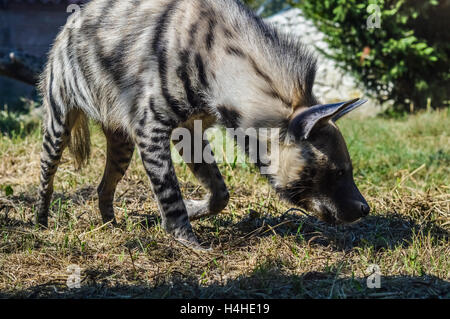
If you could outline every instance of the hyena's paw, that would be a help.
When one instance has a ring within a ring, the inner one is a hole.
[[[185,205],[188,213],[189,220],[191,221],[199,219],[203,217],[214,215],[215,213],[210,211],[209,206],[209,201],[210,200],[207,199],[203,200],[184,200]]]
[[[106,204],[108,205],[104,205],[101,203],[99,203],[99,207],[102,219],[103,224],[105,224],[110,223],[108,224],[115,227],[116,225],[117,227],[117,222],[115,218],[114,210],[112,206],[113,205]]]
[[[171,230],[167,229],[163,224],[163,226],[166,230],[169,233],[179,242],[185,246],[192,249],[202,251],[207,251],[211,249],[209,247],[205,247],[200,244],[195,233],[194,233],[190,224],[187,224],[180,227],[177,227]]]
[[[203,200],[184,200],[185,205],[188,212],[189,220],[193,221],[200,218],[205,217],[216,215],[220,213],[224,209],[228,203],[229,199],[229,194],[227,190],[220,193],[220,195],[210,196]]]
[[[37,216],[36,221],[36,226],[40,227],[40,228],[44,229],[48,228],[48,216],[46,214],[42,214],[40,212]]]

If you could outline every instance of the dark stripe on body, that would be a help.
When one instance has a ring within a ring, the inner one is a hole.
[[[149,108],[153,115],[155,120],[162,124],[164,126],[172,128],[172,127],[176,127],[177,123],[172,118],[168,117],[163,114],[160,113],[156,108],[155,102],[153,97],[151,97],[149,103]]]
[[[58,108],[56,101],[54,100],[53,93],[53,79],[54,81],[53,74],[53,62],[50,67],[50,77],[48,93],[50,107],[52,111],[52,118],[51,116],[52,122],[52,126],[53,132],[56,136],[56,131],[53,126],[53,120],[55,120],[59,126],[62,126],[63,124],[61,120],[61,114]]]
[[[221,121],[224,126],[230,128],[235,128],[239,127],[239,124],[241,116],[239,112],[230,109],[225,106],[218,106],[217,109],[219,112],[221,116]]]
[[[196,22],[192,24],[190,30],[190,36],[189,47],[193,47],[196,41],[196,35],[198,31],[198,22]]]
[[[207,77],[205,70],[205,66],[202,58],[200,54],[198,52],[195,57],[195,62],[198,72],[198,77],[200,82],[203,87],[203,88],[208,89],[209,87],[209,85]]]
[[[83,104],[86,106],[88,105],[86,98],[83,95],[78,85],[79,80],[78,77],[78,73],[74,67],[76,65],[76,61],[74,59],[74,53],[75,49],[74,47],[72,30],[70,29],[68,30],[67,45],[67,52],[66,50],[68,60],[72,70],[72,74],[74,77],[74,89],[71,85],[71,90],[81,99]],[[76,99],[74,99],[75,103]]]
[[[135,29],[123,36],[121,40],[111,52],[111,54],[106,54],[100,44],[102,40],[96,35],[95,47],[94,50],[103,69],[109,73],[117,87],[121,90],[135,89],[136,91],[130,104],[130,111],[129,109],[130,118],[135,118],[137,111],[139,98],[142,94],[143,86],[146,84],[140,84],[140,78],[144,68],[147,64],[142,62],[137,74],[129,74],[128,70],[128,66],[125,61],[129,54],[128,49],[137,41],[136,39],[146,30],[140,26],[142,26],[146,19],[146,15],[143,14]],[[103,9],[98,24],[93,26],[94,30],[107,19],[110,12],[114,7],[116,0],[112,0],[110,4]],[[130,7],[125,14],[129,17],[135,13],[138,8],[135,6],[139,3],[134,2],[135,5]]]
[[[184,50],[178,54],[179,56],[181,64],[177,70],[177,74],[183,84],[186,94],[188,103],[195,109],[202,109],[206,106],[206,102],[197,94],[198,90],[193,87],[189,74],[188,69],[189,69],[190,57],[188,50]]]
[[[167,104],[176,115],[183,121],[187,120],[188,116],[186,106],[171,95],[168,88],[168,77],[167,73],[168,69],[167,62],[167,56],[166,47],[164,46],[166,33],[167,33],[167,27],[178,3],[178,0],[173,0],[167,7],[167,8],[159,19],[154,32],[155,37],[152,44],[153,53],[157,56],[161,87],[162,94]]]
[[[233,34],[228,28],[224,27],[223,30],[223,32],[226,38],[230,40],[234,38]]]
[[[217,23],[212,16],[209,20],[208,22],[208,26],[209,30],[206,36],[205,43],[206,41],[206,48],[208,52],[211,51],[212,48],[214,44],[215,39],[214,36],[215,28]]]
[[[241,58],[245,58],[245,56],[244,52],[240,49],[236,47],[232,46],[227,46],[226,49],[225,48],[227,54],[236,56]]]
[[[290,107],[291,103],[280,94],[275,88],[274,82],[273,81],[271,77],[266,73],[261,70],[254,59],[250,57],[248,57],[250,63],[256,74],[264,80],[270,88],[269,90],[263,90],[263,92],[271,97],[282,101],[285,105]]]
[[[276,30],[272,27],[265,23],[262,18],[256,15],[250,8],[245,5],[240,1],[235,1],[235,2],[239,7],[241,12],[245,13],[250,21],[253,22],[257,29],[265,38],[269,40],[274,44],[279,42],[279,37]]]

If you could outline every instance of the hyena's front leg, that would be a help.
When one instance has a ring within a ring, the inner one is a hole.
[[[116,223],[114,213],[113,204],[114,196],[117,185],[124,175],[131,161],[134,150],[134,144],[125,133],[120,132],[111,132],[104,129],[104,132],[107,139],[107,160],[103,177],[98,189],[99,207],[103,222],[106,223],[110,221],[114,224]]]
[[[148,129],[142,127],[135,130],[135,136],[139,151],[146,171],[151,183],[161,214],[163,228],[177,239],[192,246],[198,247],[199,245],[190,223],[179,185],[172,162],[170,145],[172,129],[165,127],[158,127],[158,122],[153,125],[147,125]]]
[[[204,217],[220,213],[226,206],[229,200],[229,193],[213,155],[209,142],[201,137],[202,145],[201,151],[209,152],[209,155],[207,159],[202,157],[202,163],[194,163],[195,156],[194,151],[194,139],[192,139],[191,152],[190,156],[185,156],[188,154],[183,154],[183,149],[180,149],[180,154],[196,178],[209,193],[206,199],[202,200],[184,200],[188,211],[189,220],[195,220]]]

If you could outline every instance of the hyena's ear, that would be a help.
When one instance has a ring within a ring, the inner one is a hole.
[[[364,100],[358,99],[356,99],[356,101],[349,105],[345,108],[336,114],[332,119],[335,122],[345,115],[359,107],[367,102],[369,100],[363,99]]]
[[[294,138],[308,139],[310,134],[313,129],[325,124],[330,120],[336,121],[340,118],[363,104],[367,102],[367,100],[360,100],[359,98],[350,101],[331,104],[319,105],[313,106],[305,110],[300,109],[292,115],[288,129],[289,134]]]

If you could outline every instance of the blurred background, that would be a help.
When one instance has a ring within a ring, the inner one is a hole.
[[[351,0],[346,1],[336,0],[307,1],[295,0],[242,0],[259,15],[282,30],[295,34],[315,52],[319,60],[319,68],[314,91],[322,102],[330,102],[362,96],[370,97],[369,106],[362,109],[363,116],[373,116],[380,113],[399,114],[411,113],[421,109],[441,108],[449,105],[450,79],[449,53],[450,49],[450,0],[402,0],[398,1],[382,0],[373,1]],[[33,117],[33,110],[39,106],[39,98],[34,87],[37,77],[43,66],[52,41],[73,10],[72,4],[82,5],[89,1],[35,0],[0,0],[0,130],[5,132],[15,128],[15,120]]]

